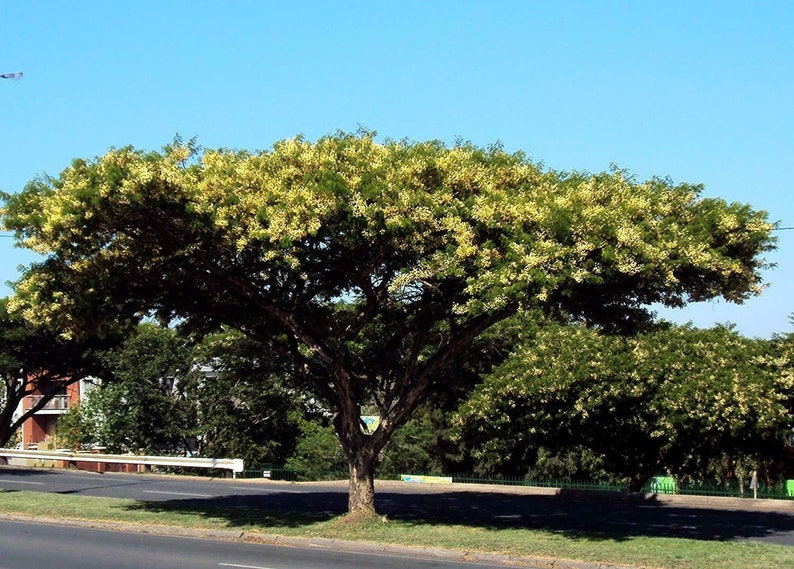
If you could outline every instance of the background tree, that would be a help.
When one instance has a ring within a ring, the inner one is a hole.
[[[66,448],[76,452],[81,449],[89,449],[97,446],[98,434],[100,430],[102,417],[92,411],[96,408],[90,404],[84,405],[84,399],[78,403],[69,407],[66,412],[58,418],[57,448]]]
[[[780,377],[780,382],[782,389],[781,404],[785,405],[790,415],[794,418],[794,333],[790,333],[774,335],[771,341],[771,354],[764,359],[763,363],[773,369]],[[790,424],[788,429],[789,447],[783,453],[780,461],[783,471],[789,479],[794,477],[794,442],[794,424]],[[789,319],[794,325],[794,315]]]
[[[664,412],[658,428],[663,431],[669,441],[665,450],[665,462],[671,472],[679,477],[700,480],[742,470],[736,466],[752,463],[759,467],[779,457],[785,444],[785,434],[794,419],[787,401],[790,397],[791,383],[777,368],[767,363],[772,347],[768,340],[744,338],[729,327],[718,326],[708,329],[676,327],[648,338],[648,342],[635,348],[639,373],[657,376],[660,387],[659,400]],[[724,464],[723,472],[714,472],[714,466]],[[745,468],[748,483],[752,469]]]
[[[296,471],[308,479],[316,479],[335,478],[344,474],[348,466],[348,460],[333,427],[328,420],[323,420],[320,416],[310,420],[302,421],[294,453],[285,463],[287,468]]]
[[[4,447],[14,436],[23,423],[41,409],[67,386],[95,373],[100,369],[95,354],[106,346],[89,340],[79,342],[62,338],[56,333],[43,326],[31,325],[18,314],[10,314],[7,309],[8,299],[3,297],[0,301],[0,373],[2,380],[0,387],[0,447]],[[16,410],[25,397],[35,393],[42,395],[32,406],[15,417]]]
[[[202,380],[198,381],[190,396],[195,400],[198,416],[194,431],[198,444],[198,452],[204,456],[241,458],[248,464],[270,463],[282,464],[293,454],[303,423],[320,414],[308,397],[292,386],[285,360],[261,345],[232,330],[226,330],[209,336],[198,346],[194,358],[204,371]]]
[[[486,378],[460,410],[456,423],[460,435],[467,441],[485,473],[520,475],[546,470],[575,477],[607,476],[615,482],[626,481],[636,492],[651,475],[665,469],[678,476],[698,480],[736,470],[738,465],[751,461],[758,465],[780,455],[792,417],[789,405],[791,382],[769,363],[769,341],[745,338],[725,326],[705,330],[672,326],[627,338],[602,334],[580,326],[543,326],[534,336],[517,348],[513,356]]]
[[[84,404],[72,408],[59,421],[63,426],[63,441],[70,447],[93,445],[104,446],[115,452],[137,452],[161,454],[182,454],[186,452],[203,456],[242,458],[248,465],[266,462],[282,464],[294,450],[301,423],[319,412],[287,385],[282,360],[266,357],[267,349],[234,331],[224,331],[207,336],[199,345],[179,335],[176,330],[145,322],[120,347],[103,354],[104,369],[103,382],[90,392]]]
[[[192,445],[191,436],[196,423],[196,402],[189,395],[199,377],[193,367],[193,353],[191,344],[173,330],[150,323],[143,323],[121,346],[102,355],[106,372],[102,374],[103,383],[92,391],[87,402],[89,416],[99,419],[92,422],[97,430],[95,437],[97,443],[112,452],[130,452],[148,454],[184,454]]]
[[[38,180],[5,201],[4,224],[22,243],[46,256],[16,288],[35,307],[25,313],[31,319],[62,322],[75,330],[102,330],[105,323],[153,312],[165,322],[178,317],[189,328],[232,327],[290,359],[293,376],[333,413],[333,425],[349,460],[351,512],[374,512],[374,472],[381,449],[439,382],[454,381],[447,368],[483,331],[521,310],[533,308],[563,318],[627,327],[650,316],[642,306],[657,302],[674,306],[718,296],[737,302],[759,291],[761,255],[772,247],[769,222],[749,206],[699,197],[700,187],[657,179],[639,183],[622,171],[593,175],[545,172],[521,155],[464,144],[449,149],[439,142],[376,142],[370,133],[336,134],[311,143],[300,138],[282,141],[265,152],[207,151],[191,160],[192,146],[175,143],[162,154],[120,148],[94,160],[77,160],[56,179]],[[374,405],[381,418],[372,434],[361,430],[361,405]]]
[[[397,431],[383,450],[380,471],[382,476],[395,478],[402,474],[429,474],[443,472],[447,470],[448,461],[445,456],[444,448],[447,439],[446,432],[443,428],[443,414],[429,405],[422,405],[410,420]]]

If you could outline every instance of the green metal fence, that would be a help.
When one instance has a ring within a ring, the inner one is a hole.
[[[525,486],[570,489],[575,490],[587,490],[621,492],[627,491],[627,486],[583,480],[549,480],[529,479],[521,477],[502,477],[494,478],[478,476],[478,475],[467,474],[465,475],[452,475],[453,483],[519,486]]]
[[[669,477],[655,477],[648,482],[642,490],[647,493],[731,497],[740,498],[753,498],[756,494],[758,498],[769,499],[779,499],[790,500],[794,499],[794,484],[789,481],[783,481],[773,484],[760,483],[756,493],[747,485],[742,486],[735,479],[727,482],[708,481],[700,482],[677,482]]]
[[[297,481],[302,479],[299,472],[270,464],[260,464],[236,474],[236,478],[250,479],[261,478],[272,480]]]
[[[588,480],[552,479],[532,479],[521,477],[487,477],[474,474],[452,474],[452,482],[456,484],[482,484],[489,485],[538,487],[625,493],[629,491],[627,485],[606,483]],[[649,480],[643,488],[643,492],[653,494],[672,494],[748,498],[752,499],[755,495],[748,485],[741,487],[735,479],[725,483],[712,481],[694,483],[679,482],[668,476],[658,476]],[[287,481],[314,481],[347,479],[348,473],[339,471],[313,472],[302,472],[271,464],[261,464],[236,474],[237,478],[278,480]],[[794,500],[794,481],[782,481],[775,484],[759,484],[757,491],[757,498]],[[386,475],[379,478],[389,480],[400,480],[400,475]],[[427,473],[410,473],[416,477]]]

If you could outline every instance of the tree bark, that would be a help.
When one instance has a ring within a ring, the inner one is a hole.
[[[643,471],[634,473],[630,478],[628,491],[634,493],[641,492],[645,483],[657,473],[662,467],[662,466],[659,462],[651,467],[646,467]]]
[[[349,483],[349,514],[375,515],[375,497],[374,484],[375,462],[376,457],[368,448],[363,448],[349,457],[350,478]]]
[[[0,448],[6,448],[6,446],[10,440],[11,436],[10,429],[6,428],[4,425],[0,425]]]
[[[10,388],[6,384],[6,395],[1,409],[0,407],[0,448],[5,448],[8,443],[11,439],[15,432],[13,415],[19,404],[22,398],[19,392],[13,389],[13,383]]]

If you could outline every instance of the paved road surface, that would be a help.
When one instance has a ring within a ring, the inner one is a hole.
[[[404,569],[408,567],[419,569],[489,569],[502,568],[501,563],[493,565],[383,554],[374,552],[352,552],[323,547],[306,548],[163,536],[96,530],[86,528],[0,521],[0,569],[36,569],[41,568],[74,569],[139,569],[143,568],[194,569],[357,569],[363,567],[386,569]]]
[[[418,485],[394,484],[376,492],[377,511],[391,518],[422,523],[444,522],[485,527],[516,527],[542,529],[568,535],[619,539],[640,536],[678,537],[705,540],[757,540],[794,546],[794,511],[788,503],[780,503],[780,509],[768,511],[664,504],[637,496],[627,497],[619,494],[523,495],[465,490],[455,486],[444,492]],[[70,494],[133,498],[141,501],[140,508],[152,511],[205,511],[218,506],[233,507],[232,511],[257,509],[267,513],[276,523],[296,523],[291,512],[300,512],[318,519],[327,519],[345,512],[347,507],[347,488],[339,484],[297,484],[134,475],[106,474],[53,470],[31,470],[2,467],[0,471],[0,490],[31,490]]]

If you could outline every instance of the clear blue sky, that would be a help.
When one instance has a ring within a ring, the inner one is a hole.
[[[453,141],[458,136],[482,145],[500,140],[507,150],[521,150],[554,169],[600,171],[615,163],[644,178],[654,175],[706,185],[705,195],[750,203],[786,227],[794,227],[794,199],[790,184],[794,153],[794,2],[778,2],[488,1],[313,2],[209,1],[108,2],[71,0],[67,2],[5,2],[0,10],[0,72],[24,71],[22,81],[0,80],[0,189],[14,193],[39,174],[57,175],[76,157],[93,157],[116,145],[158,150],[179,132],[185,139],[196,135],[203,146],[266,149],[276,141],[300,133],[311,139],[338,129],[351,131],[362,125],[386,137]],[[669,319],[704,326],[731,321],[748,337],[793,331],[789,318],[794,309],[794,231],[778,231],[779,249],[768,258],[778,266],[765,273],[766,293],[739,307],[720,301],[661,314]],[[0,236],[0,282],[17,279],[17,265],[32,261],[32,255],[12,247],[13,239]]]

